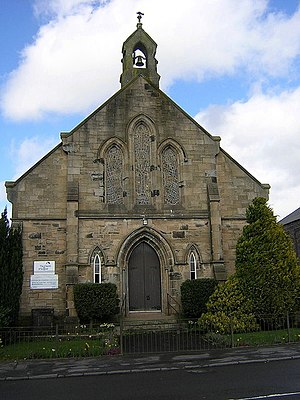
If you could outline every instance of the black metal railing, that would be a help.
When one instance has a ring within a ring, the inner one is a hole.
[[[168,293],[167,294],[167,305],[168,315],[171,315],[171,310],[173,310],[177,316],[180,316],[182,312],[181,305],[175,298]]]
[[[120,318],[119,323],[115,324],[110,323],[81,325],[63,325],[57,324],[52,327],[12,327],[0,329],[0,359],[9,359],[14,353],[18,359],[17,348],[29,349],[27,358],[37,358],[44,354],[43,349],[47,350],[47,343],[50,347],[51,357],[66,357],[91,355],[112,354],[165,353],[165,352],[198,351],[216,348],[251,346],[300,342],[300,314],[287,314],[279,316],[267,315],[257,316],[255,328],[248,332],[240,332],[235,328],[234,321],[230,320],[222,333],[211,324],[199,325],[198,320],[174,319],[169,318],[151,321],[140,321]],[[59,353],[61,347],[66,348]]]

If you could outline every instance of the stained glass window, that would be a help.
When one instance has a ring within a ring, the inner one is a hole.
[[[178,177],[178,166],[177,153],[172,147],[168,147],[163,151],[162,156],[163,179],[164,195],[164,202],[167,204],[174,205],[180,202],[179,188]]]
[[[143,124],[139,124],[134,132],[134,139],[135,177],[136,203],[142,205],[146,204],[150,204],[151,193],[150,174],[150,151],[151,141],[149,128]]]
[[[123,155],[121,149],[116,145],[112,145],[108,150],[106,154],[106,202],[109,204],[123,204]]]

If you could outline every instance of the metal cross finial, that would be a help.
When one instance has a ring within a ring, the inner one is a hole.
[[[137,18],[138,18],[139,23],[141,23],[142,16],[145,15],[141,12],[137,12],[138,16]]]

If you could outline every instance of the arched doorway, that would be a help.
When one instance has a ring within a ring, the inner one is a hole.
[[[129,311],[157,311],[161,310],[161,283],[160,264],[158,256],[154,249],[145,242],[140,242],[133,250],[130,256],[128,266],[128,281],[129,303]]]

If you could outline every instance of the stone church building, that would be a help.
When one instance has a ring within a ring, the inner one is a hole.
[[[299,257],[298,258],[300,262],[300,207],[294,211],[278,222],[283,225],[285,230],[290,236],[293,242],[297,257]]]
[[[260,183],[220,147],[220,137],[211,135],[159,89],[160,76],[157,71],[156,43],[144,30],[139,19],[137,28],[123,44],[122,73],[120,79],[121,89],[71,131],[61,133],[61,142],[16,181],[6,183],[8,198],[13,206],[12,221],[22,225],[24,260],[24,279],[20,310],[20,317],[29,319],[34,309],[53,309],[57,317],[76,316],[73,298],[73,285],[79,282],[112,282],[116,284],[127,316],[142,312],[167,314],[180,300],[180,286],[184,280],[211,277],[223,282],[234,271],[235,245],[245,223],[245,210],[256,196],[268,197],[269,185]]]

